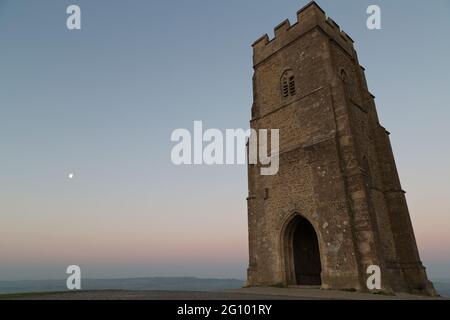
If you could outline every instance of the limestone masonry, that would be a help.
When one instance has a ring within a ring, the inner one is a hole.
[[[252,108],[251,129],[280,129],[280,170],[275,176],[262,176],[257,165],[248,165],[249,196],[248,201],[249,250],[248,285],[319,285],[323,288],[367,290],[366,281],[368,277],[366,270],[369,265],[377,265],[381,268],[382,290],[389,292],[396,291],[434,295],[435,291],[427,276],[420,259],[404,193],[401,187],[389,138],[389,133],[379,122],[373,96],[368,90],[363,69],[359,64],[352,39],[332,21],[314,1],[298,11],[298,22],[292,25],[286,20],[275,28],[275,37],[269,41],[267,34],[253,44],[254,78],[254,102]]]

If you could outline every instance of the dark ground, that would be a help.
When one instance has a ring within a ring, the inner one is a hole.
[[[309,288],[297,287],[289,288],[260,287],[256,288],[248,288],[218,291],[203,292],[201,291],[177,291],[155,290],[103,290],[60,292],[34,293],[14,294],[0,295],[0,299],[27,300],[281,300],[327,300],[332,299],[349,300],[410,300],[435,299],[434,298],[404,294],[396,294],[395,296],[330,290],[323,290],[315,288]]]

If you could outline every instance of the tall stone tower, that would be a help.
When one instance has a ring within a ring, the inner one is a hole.
[[[399,179],[389,138],[389,133],[379,122],[373,96],[368,90],[363,68],[359,63],[352,39],[338,27],[314,1],[297,12],[298,21],[291,26],[287,19],[275,28],[275,37],[270,40],[266,34],[253,44],[254,79],[254,102],[252,108],[251,129],[279,129],[279,173],[272,176],[260,175],[259,165],[248,165],[249,191],[248,201],[249,251],[248,285],[319,285],[323,288],[367,290],[367,266],[374,265],[381,267],[382,290],[389,292],[398,291],[434,295],[435,291],[421,263],[405,197]]]

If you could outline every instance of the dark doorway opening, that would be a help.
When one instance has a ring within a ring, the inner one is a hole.
[[[321,267],[320,254],[316,232],[311,224],[304,218],[300,216],[296,218],[296,223],[293,236],[293,242],[292,246],[293,250],[294,263],[295,277],[297,285],[321,285]]]

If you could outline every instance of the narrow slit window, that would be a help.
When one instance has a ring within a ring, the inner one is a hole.
[[[295,96],[296,92],[295,77],[292,70],[288,70],[283,73],[283,74],[281,78],[281,93],[283,98],[287,98],[290,96]]]
[[[283,82],[282,87],[283,97],[288,97],[289,93],[289,88],[288,83],[286,79],[284,79]]]
[[[289,79],[289,94],[293,96],[294,94],[295,96],[295,80],[294,76],[291,76]]]

